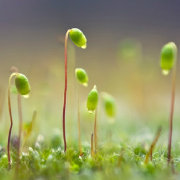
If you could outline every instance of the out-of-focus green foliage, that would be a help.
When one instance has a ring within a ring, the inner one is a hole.
[[[116,113],[115,99],[109,94],[105,92],[103,92],[102,95],[103,105],[107,116],[111,118],[114,118]]]
[[[8,170],[8,163],[7,156],[3,150],[0,154],[0,180],[10,180],[15,178],[23,180],[28,179],[46,179],[50,180],[62,178],[63,179],[93,179],[97,180],[102,179],[117,179],[121,178],[123,179],[144,180],[142,179],[154,180],[163,178],[169,180],[178,176],[172,173],[170,168],[167,166],[166,155],[166,148],[158,147],[153,154],[153,161],[148,163],[149,164],[144,164],[144,159],[147,152],[143,145],[136,145],[126,140],[126,143],[122,143],[121,146],[113,145],[108,145],[103,147],[103,149],[99,149],[98,153],[92,158],[89,154],[89,146],[84,146],[83,156],[79,156],[79,153],[76,149],[68,148],[65,154],[61,146],[54,148],[46,148],[47,144],[39,148],[35,146],[29,147],[27,151],[22,153],[20,160],[13,158],[12,161],[12,166],[11,170]],[[175,159],[174,165],[178,171],[180,168],[179,163],[179,159]],[[17,171],[17,163],[18,165],[18,174]],[[15,157],[14,155],[11,157]]]
[[[128,60],[135,60],[141,57],[142,55],[142,47],[140,43],[140,42],[137,41],[133,39],[126,39],[121,42],[120,43],[118,47],[118,57],[119,59]]]

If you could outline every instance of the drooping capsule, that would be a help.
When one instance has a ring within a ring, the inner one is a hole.
[[[75,45],[84,49],[86,48],[87,44],[87,40],[85,36],[82,31],[76,28],[72,28],[71,30],[70,28],[69,35],[71,39]]]
[[[85,70],[81,68],[76,68],[75,71],[75,75],[77,79],[82,85],[87,86],[88,86],[88,76]]]
[[[172,68],[173,68],[176,61],[177,53],[177,48],[175,43],[174,42],[170,42],[166,44],[162,47],[161,54],[161,60],[160,64],[162,71],[164,75],[167,75]]]
[[[18,74],[15,76],[15,83],[18,93],[22,95],[28,95],[30,92],[30,85],[28,80],[26,76],[20,73],[16,73]]]
[[[96,109],[98,102],[98,92],[96,86],[94,86],[92,90],[89,92],[87,100],[87,108],[89,112],[94,112]]]
[[[111,118],[114,118],[116,113],[116,110],[115,101],[114,97],[107,93],[103,92],[102,94],[102,98],[105,111],[107,116]]]

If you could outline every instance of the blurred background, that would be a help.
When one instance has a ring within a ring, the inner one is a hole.
[[[124,135],[137,133],[141,136],[145,132],[155,132],[159,124],[168,128],[168,121],[171,93],[171,74],[168,76],[163,76],[159,65],[161,47],[166,43],[173,40],[179,48],[180,42],[180,3],[178,0],[170,1],[163,0],[155,1],[150,1],[136,0],[132,1],[122,0],[90,0],[50,0],[0,0],[0,37],[0,132],[1,136],[0,141],[3,143],[7,141],[1,137],[7,136],[9,124],[9,118],[7,106],[7,94],[8,80],[11,66],[15,66],[28,77],[31,84],[32,90],[31,95],[29,99],[22,99],[23,107],[23,120],[27,122],[31,121],[33,110],[37,111],[36,127],[34,128],[35,136],[40,133],[46,137],[56,132],[62,134],[62,113],[64,82],[64,36],[68,28],[76,27],[82,30],[88,39],[88,45],[86,51],[76,47],[68,40],[68,69],[69,77],[68,86],[67,123],[67,134],[70,142],[72,138],[77,138],[77,97],[79,93],[80,99],[83,139],[89,141],[93,125],[93,115],[88,115],[86,108],[86,98],[88,93],[96,83],[99,92],[105,91],[111,94],[115,97],[117,106],[117,114],[113,124],[109,126],[108,118],[104,114],[101,102],[101,97],[98,109],[99,130],[100,138],[105,141],[103,134],[107,134],[110,128],[114,129],[119,136],[114,137],[115,142]],[[74,77],[74,71],[75,67],[80,67],[85,68],[89,76],[89,84],[88,88],[81,87]],[[178,63],[175,115],[175,132],[178,140],[180,96],[179,61]],[[12,94],[12,106],[15,125],[13,130],[13,134],[17,133],[18,122],[17,109],[17,96]]]

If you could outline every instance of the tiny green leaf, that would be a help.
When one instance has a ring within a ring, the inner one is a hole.
[[[161,61],[160,65],[162,69],[163,74],[166,75],[169,73],[169,72],[173,67],[175,63],[177,55],[177,48],[174,42],[170,42],[168,43],[162,47],[161,54]]]
[[[82,31],[76,28],[72,28],[71,30],[70,28],[69,35],[71,39],[75,45],[84,49],[86,48],[87,44],[87,40],[85,36]]]
[[[87,102],[87,107],[88,111],[92,112],[95,111],[98,103],[98,92],[96,87],[95,85],[88,95]]]
[[[103,102],[105,111],[107,116],[111,117],[111,118],[115,117],[116,112],[115,101],[115,100],[110,94],[103,92],[102,95]]]
[[[30,91],[30,85],[26,76],[22,74],[18,73],[17,74],[15,78],[15,83],[18,93],[22,95],[28,95]]]
[[[75,75],[77,79],[82,85],[87,86],[88,86],[88,76],[85,70],[81,68],[76,68],[75,71]]]

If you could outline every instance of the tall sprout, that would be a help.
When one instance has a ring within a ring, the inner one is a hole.
[[[162,72],[164,75],[168,75],[171,70],[173,71],[172,74],[172,84],[171,101],[170,111],[169,122],[169,132],[168,149],[168,164],[171,160],[171,152],[172,140],[173,122],[174,108],[175,98],[175,94],[176,76],[176,70],[177,48],[175,43],[174,42],[170,42],[166,44],[162,47],[161,54],[161,60],[160,64],[162,71]]]
[[[80,84],[86,87],[88,86],[88,76],[85,70],[81,68],[76,68],[75,70],[75,74],[76,78]],[[81,140],[81,135],[80,120],[80,109],[79,105],[80,107],[79,102],[79,91],[78,93],[78,133],[79,149],[80,155],[82,155],[82,151]]]
[[[94,113],[95,114],[94,118],[95,116],[94,125],[94,131],[93,135],[94,134],[95,151],[96,153],[97,147],[97,113],[98,97],[98,92],[96,86],[96,84],[90,92],[89,92],[87,100],[87,108],[90,113]]]
[[[19,121],[19,125],[18,140],[18,155],[20,158],[21,143],[22,129],[23,124],[22,109],[21,95],[18,93],[17,92],[16,86],[13,92],[16,94],[17,94],[17,99],[18,111]],[[19,71],[17,67],[13,66],[12,66],[10,70],[12,74],[13,73],[18,73],[18,71]]]
[[[13,124],[13,120],[11,108],[11,98],[10,94],[11,90],[11,82],[14,77],[15,79],[15,85],[17,89],[18,94],[24,96],[25,96],[29,95],[30,91],[30,85],[28,80],[26,76],[20,73],[16,72],[14,73],[12,73],[9,78],[8,93],[8,105],[10,120],[10,125],[8,137],[7,148],[8,159],[9,167],[11,167],[11,162],[10,147],[11,135]]]
[[[65,62],[65,79],[64,96],[63,113],[63,132],[64,148],[64,152],[66,152],[67,145],[66,140],[65,121],[66,117],[66,106],[67,90],[67,48],[68,36],[69,34],[70,38],[76,46],[81,47],[79,48],[85,49],[87,45],[87,40],[85,36],[82,31],[76,28],[72,28],[72,29],[67,30],[65,37],[65,46],[64,50]]]

